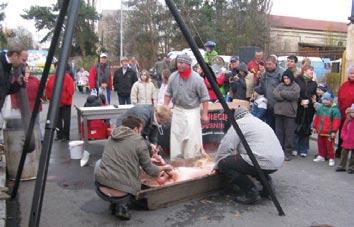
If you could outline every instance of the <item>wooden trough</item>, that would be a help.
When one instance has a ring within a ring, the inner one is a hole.
[[[180,181],[173,183],[165,185],[154,187],[150,187],[146,189],[141,190],[137,195],[137,199],[146,201],[147,208],[151,210],[169,206],[178,202],[184,201],[200,197],[208,193],[219,190],[222,185],[221,177],[217,174],[206,174],[201,176],[186,180]],[[212,159],[209,155],[205,154],[209,158],[205,159],[192,159],[186,160],[182,159],[173,161],[170,163],[175,167],[194,167],[199,164],[202,165],[203,161],[212,160]]]
[[[147,208],[151,210],[169,206],[178,202],[184,201],[198,197],[200,197],[208,193],[219,190],[221,186],[221,179],[219,175],[207,175],[201,177],[175,183],[158,187],[154,187],[142,190],[138,193],[137,198],[138,199],[146,200]]]

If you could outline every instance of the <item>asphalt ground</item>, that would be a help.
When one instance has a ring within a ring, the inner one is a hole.
[[[67,143],[54,141],[50,163],[42,210],[40,226],[170,226],[297,226],[313,226],[327,224],[327,225],[349,227],[354,225],[353,209],[354,205],[354,175],[347,174],[346,172],[336,173],[333,167],[329,167],[327,163],[314,163],[312,160],[317,149],[316,141],[310,141],[310,154],[307,158],[295,157],[291,162],[285,162],[283,167],[272,175],[277,197],[287,216],[278,216],[278,212],[271,201],[264,199],[254,205],[241,205],[234,202],[232,194],[227,194],[223,191],[215,192],[204,197],[181,203],[165,208],[151,211],[131,211],[133,218],[129,221],[122,221],[111,215],[108,209],[109,204],[98,197],[94,191],[93,170],[95,161],[101,157],[104,141],[90,142],[89,150],[91,154],[88,167],[80,167],[78,160],[71,160]],[[7,226],[28,226],[29,215],[33,196],[34,181],[26,181],[21,183],[16,201],[8,203],[8,213]],[[76,111],[72,110],[71,139],[78,139],[77,130]],[[86,96],[77,93],[74,100],[75,104],[83,105]],[[45,104],[42,119],[44,120],[47,106]],[[113,104],[118,99],[113,93]]]

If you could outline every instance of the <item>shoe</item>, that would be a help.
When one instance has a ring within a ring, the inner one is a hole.
[[[63,138],[59,141],[64,142],[66,142],[70,140],[69,138]]]
[[[291,161],[292,159],[292,157],[288,155],[285,155],[284,160],[287,161]]]
[[[335,157],[340,158],[341,156],[342,149],[339,147],[338,147],[335,152]]]
[[[292,155],[295,156],[299,155],[298,154],[298,153],[295,149],[293,152],[292,150]]]
[[[341,172],[345,171],[345,168],[344,168],[340,166],[339,166],[334,170],[337,172]]]
[[[260,200],[261,199],[258,191],[254,188],[252,188],[252,189],[246,192],[242,195],[238,196],[235,197],[234,201],[239,203],[247,205],[248,204],[252,204]]]
[[[116,209],[116,204],[112,203],[111,203],[109,208],[111,212],[112,215],[115,215]]]
[[[329,159],[329,166],[333,167],[335,164],[335,160],[333,159]]]
[[[131,216],[129,212],[129,210],[127,206],[128,205],[118,205],[116,206],[115,217],[116,215],[119,219],[124,220],[130,220]]]
[[[300,153],[301,158],[302,157],[306,157],[308,155],[305,153]]]
[[[324,157],[323,157],[319,155],[312,161],[317,162],[321,162],[325,161]]]
[[[349,174],[353,174],[354,172],[354,170],[352,169],[348,169],[347,172]]]
[[[55,141],[61,141],[63,138],[59,136],[58,135],[55,139]]]

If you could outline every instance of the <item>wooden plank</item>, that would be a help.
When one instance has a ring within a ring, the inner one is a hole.
[[[250,103],[248,101],[244,100],[235,99],[231,102],[229,102],[227,103],[230,109],[235,109],[239,107],[244,107],[248,109],[250,109]],[[209,103],[208,111],[222,110],[223,109],[220,103]]]
[[[198,197],[209,192],[218,190],[221,186],[221,181],[219,175],[210,175],[182,182],[178,182],[174,184],[153,188],[146,189],[139,192],[136,199],[146,199],[147,201],[148,209],[155,209],[165,207],[169,205],[174,204],[178,202]]]

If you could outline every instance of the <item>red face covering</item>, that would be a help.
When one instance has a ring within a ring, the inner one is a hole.
[[[178,71],[181,78],[185,80],[188,79],[191,74],[192,69],[191,68],[190,66],[186,71],[182,72],[183,71]]]

